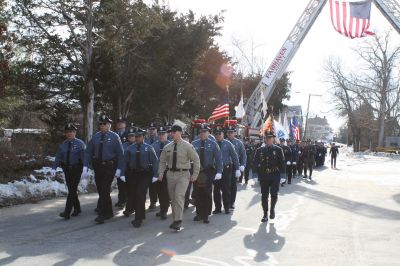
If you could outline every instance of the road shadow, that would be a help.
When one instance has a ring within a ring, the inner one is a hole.
[[[117,265],[129,265],[130,258],[143,258],[141,261],[141,265],[159,265],[169,263],[176,256],[183,256],[188,255],[199,249],[209,241],[225,234],[238,224],[236,221],[232,221],[230,215],[213,215],[210,220],[210,224],[204,224],[200,222],[189,221],[185,221],[184,226],[185,227],[180,233],[167,228],[164,230],[156,232],[153,237],[139,238],[120,250],[113,258],[113,263]],[[140,229],[136,231],[140,234]]]
[[[267,261],[269,257],[268,253],[279,252],[285,244],[285,238],[277,234],[276,230],[273,223],[261,223],[256,233],[246,235],[243,239],[244,244],[246,248],[250,250],[254,250],[256,253],[253,258],[255,262],[260,263]]]

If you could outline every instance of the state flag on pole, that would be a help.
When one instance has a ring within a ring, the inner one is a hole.
[[[219,105],[214,109],[214,110],[210,117],[209,117],[208,121],[213,121],[217,120],[221,118],[229,117],[229,104],[227,103]]]
[[[371,0],[355,1],[329,0],[330,4],[330,14],[333,26],[337,32],[343,35],[352,39],[357,38],[369,36],[375,34],[367,30],[370,26]]]

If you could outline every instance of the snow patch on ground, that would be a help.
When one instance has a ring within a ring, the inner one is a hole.
[[[68,192],[63,173],[61,168],[57,168],[57,173],[55,179],[50,176],[51,167],[44,167],[34,171],[34,173],[22,180],[10,182],[6,184],[0,184],[0,207],[23,203],[26,202],[56,197],[65,196]],[[91,170],[89,177],[81,180],[78,189],[79,193],[86,193],[95,191],[94,173]]]

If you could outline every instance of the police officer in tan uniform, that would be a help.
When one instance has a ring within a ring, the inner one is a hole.
[[[200,160],[198,155],[193,146],[189,142],[182,140],[182,128],[175,124],[171,129],[173,140],[172,142],[165,146],[160,156],[159,171],[159,181],[162,181],[165,170],[167,170],[168,190],[171,201],[173,222],[169,228],[179,231],[181,228],[183,213],[185,199],[185,195],[189,182],[195,182],[200,170]],[[191,176],[189,171],[191,166],[190,161],[193,161],[193,173]]]

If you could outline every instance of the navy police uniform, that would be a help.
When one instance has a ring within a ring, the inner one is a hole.
[[[128,200],[126,208],[126,213],[135,212],[135,219],[131,222],[135,227],[139,227],[145,218],[145,207],[147,188],[152,181],[152,177],[157,176],[158,170],[158,158],[152,146],[146,143],[136,143],[129,146],[126,151],[124,157],[124,163],[122,173],[126,178],[128,186]],[[137,128],[135,134],[144,136],[145,132],[144,130]]]
[[[112,201],[110,195],[112,182],[116,173],[116,169],[122,169],[123,163],[123,149],[121,141],[118,135],[111,131],[107,131],[103,132],[99,131],[92,137],[87,146],[84,159],[84,167],[88,167],[91,163],[95,173],[95,180],[97,189],[99,196],[98,202],[96,210],[100,216],[96,218],[96,222],[103,223],[105,219],[111,218],[113,216]],[[107,123],[111,124],[112,120],[105,115],[102,115],[99,120],[100,123]]]
[[[198,221],[203,220],[204,224],[209,222],[208,217],[211,213],[212,207],[212,185],[215,177],[217,173],[222,175],[223,166],[222,161],[222,156],[221,151],[217,143],[209,139],[203,140],[199,139],[192,142],[192,144],[199,156],[200,160],[200,172],[198,177],[194,185],[196,187],[195,191],[196,207],[196,216],[193,220]],[[207,124],[202,124],[200,130],[206,130],[211,131]]]
[[[81,211],[80,203],[78,198],[78,194],[77,192],[82,172],[85,148],[86,148],[85,144],[81,139],[75,138],[71,140],[65,140],[59,147],[55,156],[55,160],[52,168],[55,172],[58,166],[62,168],[65,176],[66,183],[68,188],[68,192],[66,204],[64,212],[59,215],[67,220],[70,216],[72,209],[74,209],[73,216],[77,216]],[[77,130],[76,126],[72,124],[65,125],[65,131],[75,131]]]
[[[262,221],[264,222],[268,220],[268,212],[269,208],[268,204],[269,194],[271,196],[270,218],[273,219],[275,218],[275,208],[278,198],[278,194],[280,182],[281,174],[285,173],[285,160],[283,152],[281,148],[275,145],[266,145],[257,149],[254,158],[253,164],[256,169],[261,188],[262,200],[262,206],[264,214]],[[273,137],[273,135],[269,135],[266,137]]]
[[[151,193],[153,189],[149,189],[151,202],[155,204],[156,200],[157,202],[157,197],[158,197],[160,204],[160,212],[156,214],[162,219],[164,220],[166,219],[166,215],[168,211],[169,205],[169,201],[170,201],[168,193],[168,185],[166,175],[167,170],[166,172],[165,170],[164,176],[161,182],[154,182],[156,183],[150,185],[150,188],[153,187],[155,192],[153,196]],[[161,153],[166,145],[170,143],[172,141],[167,140],[163,142],[159,140],[157,140],[152,146],[154,149],[158,158],[160,158]],[[160,127],[158,131],[160,134],[163,133],[167,133],[167,128],[161,127]]]

